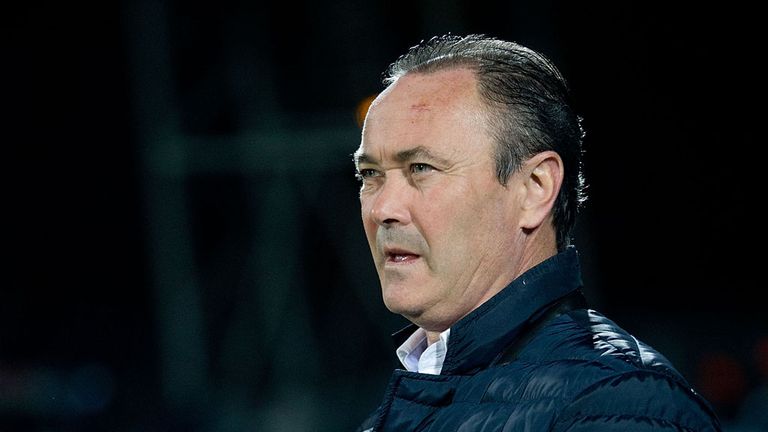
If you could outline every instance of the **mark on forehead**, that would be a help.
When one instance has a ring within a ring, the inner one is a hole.
[[[422,102],[420,103],[412,104],[410,109],[420,112],[430,111],[430,108],[428,103]]]

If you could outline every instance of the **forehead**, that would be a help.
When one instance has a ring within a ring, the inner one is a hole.
[[[392,104],[407,102],[417,102],[414,107],[418,112],[419,108],[449,106],[456,104],[468,103],[477,97],[477,80],[474,71],[463,67],[446,69],[427,73],[412,72],[401,77],[386,89],[377,102],[387,101]]]
[[[442,147],[451,151],[462,150],[458,146],[472,144],[468,141],[486,137],[485,124],[485,108],[477,90],[477,82],[474,72],[465,68],[460,68],[427,73],[410,73],[400,78],[386,89],[372,105],[366,119],[361,146],[357,153],[383,153],[375,156],[385,156],[385,151],[396,150],[417,146],[437,148]]]

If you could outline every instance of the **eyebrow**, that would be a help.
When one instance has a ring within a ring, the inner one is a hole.
[[[427,148],[423,146],[418,146],[413,148],[400,151],[395,155],[394,160],[400,163],[411,161],[417,159],[432,161],[445,166],[450,164],[448,160],[435,154]],[[373,157],[365,153],[361,153],[355,152],[354,157],[356,165],[363,163],[378,164],[378,161]]]

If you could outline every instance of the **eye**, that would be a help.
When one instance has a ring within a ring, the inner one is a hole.
[[[430,165],[425,163],[415,163],[410,166],[410,168],[412,173],[416,174],[427,173],[433,171],[434,169],[435,168]]]
[[[364,168],[357,171],[356,176],[359,180],[364,180],[378,175],[378,173],[376,170],[368,168]]]

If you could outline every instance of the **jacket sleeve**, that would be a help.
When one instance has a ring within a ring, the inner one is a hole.
[[[663,373],[644,370],[624,373],[600,380],[587,388],[570,403],[559,415],[553,428],[553,432],[620,432],[671,431],[721,432],[721,427],[716,415],[708,403],[684,383]]]

